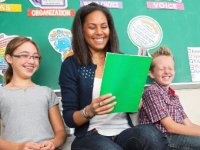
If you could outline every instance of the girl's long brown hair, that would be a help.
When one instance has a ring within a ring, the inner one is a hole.
[[[7,45],[5,52],[5,56],[8,55],[12,56],[15,50],[20,46],[26,42],[29,42],[33,44],[36,48],[39,54],[40,54],[39,48],[35,42],[29,38],[20,36],[18,37],[16,37],[10,41]],[[5,85],[9,83],[10,83],[11,80],[13,76],[13,69],[11,65],[7,62],[8,63],[8,67],[4,75],[4,83]]]

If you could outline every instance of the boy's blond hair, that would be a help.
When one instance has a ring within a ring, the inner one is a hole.
[[[173,58],[174,60],[173,55],[168,47],[165,47],[161,46],[160,48],[153,53],[151,55],[153,59],[153,60],[157,57],[162,56],[169,56]],[[150,71],[154,71],[153,70],[155,66],[153,62],[152,60],[152,62],[150,67]]]

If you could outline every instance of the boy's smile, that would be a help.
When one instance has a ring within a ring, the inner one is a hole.
[[[174,78],[175,73],[174,66],[174,61],[172,57],[170,56],[159,56],[155,58],[154,58],[153,62],[154,66],[153,70],[149,72],[150,77],[153,79],[159,84],[166,87],[170,87],[169,86]]]

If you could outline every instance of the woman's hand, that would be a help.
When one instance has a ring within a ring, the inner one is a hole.
[[[86,110],[89,116],[92,117],[96,115],[101,115],[109,113],[113,110],[115,105],[116,105],[117,102],[111,102],[117,98],[114,96],[111,95],[113,94],[106,94],[94,99],[90,105],[86,106]]]
[[[55,148],[55,147],[53,142],[49,140],[50,141],[45,141],[41,143],[40,142],[41,149],[39,150],[54,150]]]
[[[114,108],[114,107],[116,104],[117,103],[112,101],[116,99],[116,97],[114,96],[111,95],[113,94],[106,94],[92,100],[91,104],[88,105],[81,110],[77,111],[73,114],[74,121],[77,126],[80,126],[86,123],[90,119],[96,115],[102,115],[110,113]]]

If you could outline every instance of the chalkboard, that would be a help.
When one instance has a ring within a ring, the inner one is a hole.
[[[117,27],[117,30],[119,34],[121,48],[124,52],[133,54],[137,53],[137,47],[131,43],[127,36],[126,30],[128,22],[134,17],[141,15],[146,15],[151,17],[155,19],[159,23],[162,28],[163,32],[163,39],[160,45],[167,46],[169,47],[174,55],[175,59],[175,64],[176,74],[175,78],[173,82],[175,83],[192,82],[187,51],[187,47],[200,47],[200,38],[198,38],[200,35],[200,21],[199,17],[200,11],[198,8],[198,4],[200,4],[200,1],[194,0],[189,1],[185,0],[182,1],[184,5],[185,10],[159,10],[147,9],[146,4],[147,0],[135,0],[133,1],[124,1],[124,9],[127,9],[127,11],[121,10],[115,10],[113,13],[114,16],[120,16],[115,18],[115,23]],[[150,54],[159,47],[149,50]]]
[[[171,49],[174,55],[175,59],[176,77],[175,75],[174,83],[192,83],[187,51],[187,47],[196,47],[200,46],[200,17],[199,19],[200,9],[199,10],[200,0],[189,0],[191,1],[183,0],[182,2],[184,5],[184,10],[168,10],[148,9],[146,5],[147,0],[121,0],[123,7],[119,9],[109,8],[113,16],[119,38],[121,51],[128,54],[138,54],[138,47],[132,43],[128,36],[127,31],[127,27],[130,20],[135,17],[143,15],[151,17],[157,21],[160,25],[162,29],[163,33],[163,38],[160,45],[167,46]],[[38,44],[41,50],[42,58],[41,64],[39,69],[33,78],[35,82],[41,85],[45,85],[50,87],[54,89],[59,89],[58,80],[59,73],[61,64],[61,55],[55,51],[48,41],[48,35],[51,30],[55,28],[62,28],[71,29],[71,25],[74,17],[28,17],[27,14],[28,9],[36,9],[28,0],[26,1],[6,0],[5,3],[9,4],[13,4],[17,3],[22,4],[22,12],[18,13],[4,12],[0,12],[0,33],[3,33],[7,35],[20,35],[29,36],[33,38]],[[80,0],[68,0],[68,9],[73,9],[76,13],[76,11],[80,6]],[[149,50],[150,54],[159,47],[154,48]]]

